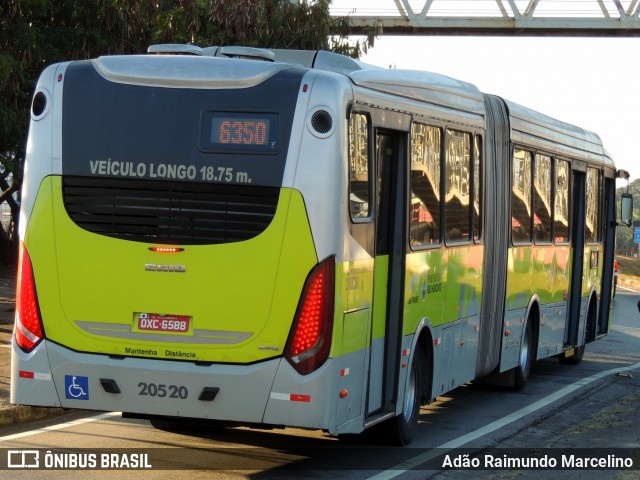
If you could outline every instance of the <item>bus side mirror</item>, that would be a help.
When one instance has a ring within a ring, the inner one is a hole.
[[[621,223],[629,227],[632,225],[633,219],[633,198],[632,194],[628,193],[623,193],[621,200]]]

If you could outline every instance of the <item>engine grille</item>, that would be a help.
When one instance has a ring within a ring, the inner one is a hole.
[[[192,245],[229,243],[251,239],[264,231],[273,219],[277,206],[279,191],[278,187],[261,187],[168,181],[64,176],[62,184],[64,205],[71,219],[81,228],[97,234],[139,242]]]

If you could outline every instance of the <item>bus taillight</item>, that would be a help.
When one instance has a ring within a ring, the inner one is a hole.
[[[335,257],[330,257],[314,268],[307,279],[303,291],[285,350],[285,357],[300,374],[305,375],[314,371],[324,364],[329,355],[333,325],[335,286]]]
[[[20,254],[17,283],[16,302],[16,312],[15,331],[16,341],[18,345],[23,351],[28,352],[32,351],[35,347],[44,337],[38,304],[37,296],[32,266],[29,255],[24,245],[22,244]]]

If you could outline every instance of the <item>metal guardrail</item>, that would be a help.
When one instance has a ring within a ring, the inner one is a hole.
[[[445,0],[334,0],[329,11],[333,17],[347,17],[354,34],[374,32],[378,33],[414,35],[511,35],[600,36],[640,36],[640,0]]]

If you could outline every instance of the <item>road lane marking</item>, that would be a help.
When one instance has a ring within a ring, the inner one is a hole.
[[[389,480],[396,477],[454,449],[459,448],[468,443],[478,439],[545,407],[563,397],[568,395],[581,388],[605,377],[635,370],[640,368],[640,362],[632,365],[600,372],[589,377],[584,378],[557,391],[519,410],[474,431],[452,440],[396,465],[388,469],[370,477],[366,480]]]
[[[639,290],[628,286],[622,285],[618,285],[617,287],[618,289],[622,289],[629,292],[636,293],[640,293],[640,291]]]
[[[62,429],[102,420],[107,420],[113,417],[121,415],[121,412],[109,412],[85,418],[59,424],[57,424],[42,428],[15,434],[3,436],[0,437],[0,443],[3,442],[14,440],[42,433],[45,433]]]

